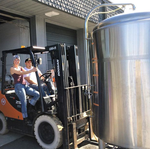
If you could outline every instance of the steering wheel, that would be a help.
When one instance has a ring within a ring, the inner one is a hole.
[[[39,77],[42,81],[42,79],[40,78],[44,77],[45,79],[45,81],[50,77],[52,73],[51,72],[47,72],[43,74]]]

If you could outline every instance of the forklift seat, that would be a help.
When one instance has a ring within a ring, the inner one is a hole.
[[[14,80],[12,76],[10,75],[6,75],[5,78],[5,87],[9,88],[13,88],[14,86]]]
[[[7,94],[11,94],[15,93],[15,90],[9,90],[5,92]]]

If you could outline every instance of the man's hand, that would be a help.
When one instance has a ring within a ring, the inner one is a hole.
[[[29,78],[31,77],[25,77],[25,80],[30,84],[36,84],[36,85],[38,84],[34,82]]]
[[[30,71],[34,72],[38,71],[37,70],[36,66],[35,68],[34,66],[32,70]]]

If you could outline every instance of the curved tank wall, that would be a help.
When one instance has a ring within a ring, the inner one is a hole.
[[[144,12],[142,13],[135,13],[120,15],[107,19],[102,22],[95,27],[93,31],[94,48],[93,53],[92,63],[93,67],[93,77],[92,79],[94,84],[93,99],[93,114],[94,112],[93,127],[94,133],[101,139],[106,142],[127,148],[150,148],[150,12]]]

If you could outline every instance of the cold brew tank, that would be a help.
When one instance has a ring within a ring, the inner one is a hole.
[[[93,74],[92,79],[94,84],[93,99],[93,111],[94,115],[93,126],[94,132],[99,138],[108,143],[120,146],[126,148],[134,148],[150,149],[150,12],[141,12],[139,13],[134,13],[119,15],[109,18],[101,22],[94,28],[93,32],[94,48],[92,61],[93,69]]]

